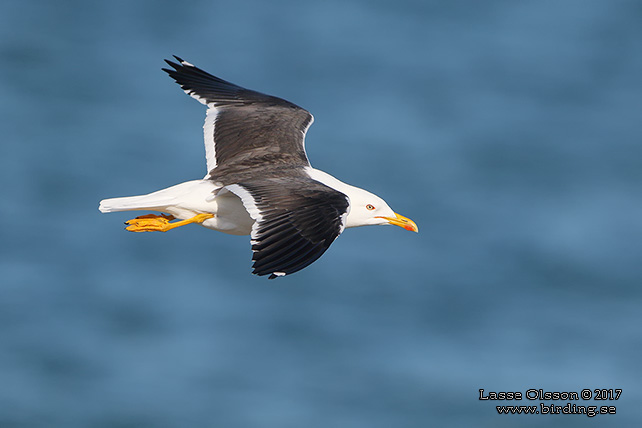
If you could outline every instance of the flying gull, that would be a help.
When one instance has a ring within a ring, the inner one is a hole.
[[[162,213],[139,216],[126,222],[131,232],[165,231],[192,223],[233,235],[250,235],[253,254],[253,275],[268,275],[272,279],[299,271],[317,260],[346,228],[369,225],[396,225],[410,231],[419,232],[413,221],[394,212],[383,199],[367,191],[347,184],[324,172],[311,167],[304,148],[304,137],[314,118],[309,112],[283,99],[246,89],[216,77],[175,56],[176,62],[165,60],[172,69],[164,69],[186,93],[208,107],[203,129],[208,173],[203,179],[190,181],[145,195],[101,200],[99,208],[101,212],[144,210]]]

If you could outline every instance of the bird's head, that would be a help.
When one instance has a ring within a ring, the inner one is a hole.
[[[367,191],[357,188],[352,188],[349,195],[350,201],[350,210],[346,220],[346,227],[353,227],[371,225],[386,225],[390,224],[398,226],[410,231],[418,232],[418,226],[411,220],[394,212],[383,199]]]

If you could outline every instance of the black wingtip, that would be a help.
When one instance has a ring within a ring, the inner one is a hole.
[[[181,67],[181,65],[174,62],[170,60],[165,59],[164,61],[171,67],[175,70],[171,70],[164,68],[161,69],[164,71],[169,72],[173,72],[179,70]]]
[[[181,58],[179,56],[173,55],[173,56],[178,62],[178,63],[171,61],[173,60],[166,59],[164,60],[168,65],[174,69],[175,70],[171,70],[164,68],[162,68],[162,70],[169,73],[169,72],[180,71],[178,70],[184,67],[189,67],[188,63],[187,63]]]
[[[174,55],[173,57],[177,62],[171,59],[163,60],[170,67],[160,68],[179,84],[182,89],[202,102],[207,103],[234,103],[243,102],[272,103],[290,106],[293,105],[277,97],[272,97],[255,91],[251,91],[215,76],[182,59],[181,57]]]

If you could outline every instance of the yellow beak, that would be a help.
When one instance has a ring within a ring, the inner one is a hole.
[[[400,215],[400,214],[395,213],[395,217],[386,217],[382,216],[378,217],[387,220],[390,224],[394,225],[399,226],[409,231],[413,231],[418,233],[418,228],[416,224],[410,219]]]

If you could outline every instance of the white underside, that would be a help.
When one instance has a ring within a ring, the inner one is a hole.
[[[145,195],[101,200],[99,209],[102,213],[133,210],[154,211],[170,214],[181,220],[188,219],[202,213],[210,213],[216,216],[201,223],[205,227],[222,232],[235,235],[250,235],[254,221],[249,215],[239,197],[225,189],[221,189],[209,180],[193,180]]]
[[[222,188],[211,180],[204,179],[185,182],[147,195],[108,199],[101,201],[99,208],[101,212],[109,212],[138,210],[168,213],[181,220],[188,219],[202,213],[210,213],[216,216],[206,220],[201,225],[211,229],[234,235],[251,235],[255,221],[261,222],[262,217],[251,195],[239,185],[234,184]],[[382,199],[371,193],[359,188],[349,185],[322,171],[308,167],[304,169],[311,178],[343,193],[348,197],[349,203],[348,211],[343,214],[341,232],[346,228],[368,225],[388,224],[387,218],[397,216]],[[367,211],[365,207],[373,204],[376,211]]]

